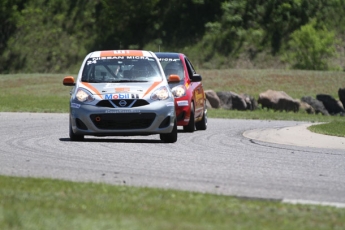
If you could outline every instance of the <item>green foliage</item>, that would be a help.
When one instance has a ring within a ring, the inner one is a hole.
[[[0,3],[0,19],[1,23],[0,30],[0,64],[1,62],[0,68],[0,72],[4,72],[2,73],[8,72],[7,67],[7,66],[11,65],[12,60],[15,59],[14,55],[10,55],[10,57],[6,58],[3,54],[6,49],[9,49],[7,42],[14,34],[16,31],[16,22],[19,12],[20,11],[24,8],[24,4],[25,0],[1,0]],[[20,69],[20,66],[16,66],[14,67]]]
[[[307,24],[303,26],[298,30],[291,34],[291,40],[289,41],[290,51],[287,57],[287,61],[292,64],[294,68],[298,69],[321,70],[327,70],[330,68],[328,64],[328,58],[336,56],[336,51],[335,46],[338,41],[335,38],[335,33],[332,31],[330,31],[324,27],[318,29],[316,26],[316,21],[314,20]]]
[[[92,16],[92,11],[86,11],[85,9],[93,9],[94,5],[93,1],[86,2],[81,0],[77,1],[69,1],[59,0],[53,1],[37,0],[27,1],[24,9],[16,12],[17,14],[15,22],[16,28],[14,35],[9,38],[7,42],[7,48],[3,54],[3,58],[11,62],[11,64],[6,71],[11,72],[61,72],[65,72],[78,69],[74,66],[80,65],[81,60],[88,51],[85,49],[92,43],[94,36],[91,30],[83,30],[89,26],[92,27],[94,20]]]
[[[153,50],[186,52],[189,56],[193,56],[193,61],[204,68],[223,68],[236,67],[236,61],[242,58],[246,58],[248,63],[267,62],[269,66],[270,60],[279,61],[279,55],[289,50],[288,42],[295,31],[306,25],[314,18],[336,37],[340,38],[345,42],[345,7],[345,0],[286,0],[282,1],[272,0],[263,1],[251,0],[173,0],[169,1],[161,0],[138,1],[134,0],[100,0],[96,1],[88,0],[67,1],[63,0],[1,0],[0,5],[0,18],[2,22],[0,29],[0,73],[32,72],[66,72],[77,71],[84,56],[91,51],[107,49],[141,49],[145,48]],[[316,27],[317,36],[325,40],[321,32],[323,27]],[[344,44],[338,44],[337,53],[344,49]],[[325,64],[321,63],[322,68],[326,68]],[[294,68],[310,68],[304,66]],[[265,58],[266,53],[271,57]]]

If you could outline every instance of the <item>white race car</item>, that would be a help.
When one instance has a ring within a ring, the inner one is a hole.
[[[163,142],[172,143],[177,142],[177,125],[174,98],[169,88],[168,81],[175,82],[179,82],[179,76],[173,74],[167,80],[160,63],[155,54],[149,51],[135,50],[108,50],[93,52],[87,55],[84,60],[76,80],[71,76],[64,77],[63,84],[67,86],[72,86],[70,104],[69,134],[71,141],[83,141],[85,135],[100,136],[119,136],[142,135],[160,134],[160,138]]]

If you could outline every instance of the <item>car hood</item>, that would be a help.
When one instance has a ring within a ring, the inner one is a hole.
[[[91,83],[81,82],[79,86],[86,89],[96,96],[100,99],[127,99],[136,98],[134,99],[144,98],[151,93],[156,89],[167,84],[162,81],[156,81],[154,82],[140,82],[118,83]]]

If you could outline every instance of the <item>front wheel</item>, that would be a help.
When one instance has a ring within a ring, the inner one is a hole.
[[[194,132],[195,130],[195,117],[194,106],[192,102],[190,110],[190,118],[189,123],[185,126],[183,126],[183,130],[186,132]]]
[[[84,139],[84,135],[76,135],[73,131],[71,124],[71,123],[70,121],[69,128],[69,136],[71,141],[83,141]]]
[[[164,134],[160,134],[160,138],[163,142],[170,143],[175,143],[177,140],[177,122],[175,118],[174,126],[173,129],[171,133]]]
[[[196,123],[195,125],[197,130],[206,130],[207,128],[207,110],[208,109],[204,108],[204,111],[203,115],[202,120]]]

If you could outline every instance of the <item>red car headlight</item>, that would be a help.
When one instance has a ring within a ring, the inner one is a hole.
[[[172,88],[172,92],[175,98],[177,98],[182,97],[186,95],[186,87],[183,85],[180,85],[176,86]]]

